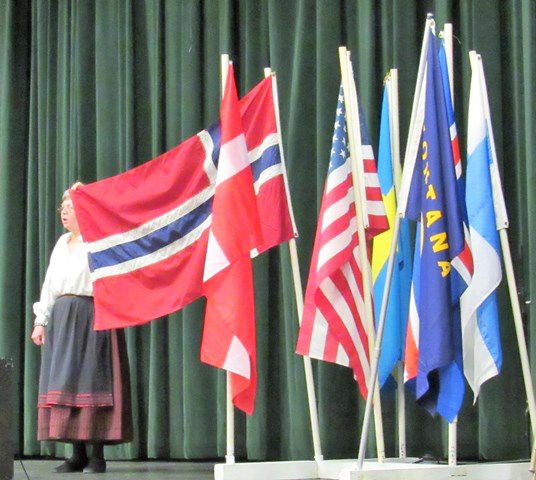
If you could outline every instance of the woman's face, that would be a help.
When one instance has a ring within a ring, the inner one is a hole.
[[[79,226],[71,199],[67,198],[62,203],[60,209],[60,215],[62,224],[69,232],[77,234],[79,233]]]

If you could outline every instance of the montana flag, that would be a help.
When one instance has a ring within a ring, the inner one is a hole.
[[[216,123],[156,158],[124,173],[81,187],[71,193],[83,237],[88,244],[90,269],[94,287],[96,329],[121,328],[141,324],[176,311],[202,296],[203,275],[209,230],[212,219],[212,205],[220,147],[220,124]],[[240,101],[249,159],[252,166],[263,244],[256,247],[255,252],[263,251],[293,237],[295,233],[289,207],[284,168],[280,153],[271,78],[266,78],[255,87]]]
[[[234,405],[249,414],[253,414],[256,388],[256,349],[254,291],[250,252],[262,244],[261,230],[256,201],[253,179],[235,84],[233,66],[230,64],[220,113],[221,129],[221,143],[212,212],[212,223],[210,227],[203,279],[207,302],[201,347],[201,358],[203,362],[230,372],[231,391]]]
[[[345,98],[341,87],[338,99],[328,174],[321,204],[308,282],[305,297],[304,311],[297,344],[297,353],[318,359],[328,361],[352,368],[361,393],[365,398],[367,394],[367,382],[370,372],[368,338],[365,322],[365,308],[364,304],[355,201],[351,159],[348,144]],[[363,145],[359,146],[363,153],[366,181],[367,209],[371,208],[369,217],[371,225],[388,225],[383,208],[375,164],[364,123],[360,122]]]
[[[484,106],[485,99],[481,85],[484,80],[473,65],[469,102],[467,146],[467,184],[470,185],[465,194],[474,264],[474,272],[468,288],[461,297],[461,312],[464,372],[476,400],[482,384],[487,380],[499,374],[502,364],[502,353],[500,339],[496,290],[502,279],[500,248],[498,226],[495,215],[491,168],[494,164]]]
[[[413,294],[414,307],[419,319],[417,375],[415,381],[415,390],[418,401],[432,413],[437,412],[449,421],[453,421],[457,415],[463,401],[464,389],[463,371],[461,363],[461,331],[459,319],[459,293],[451,262],[463,251],[465,243],[462,210],[459,200],[442,71],[439,62],[439,46],[435,35],[429,30],[429,41],[426,58],[425,90],[424,120],[419,153],[413,174],[406,213],[407,217],[420,222],[420,242],[416,259],[420,263],[412,275],[418,275],[418,291]]]
[[[409,226],[407,220],[402,219],[400,234],[393,273],[378,369],[378,380],[380,387],[384,385],[397,363],[403,359],[409,303],[409,298],[411,278],[411,258]],[[387,80],[384,90],[381,115],[379,148],[378,153],[378,177],[384,204],[389,222],[389,230],[376,236],[373,240],[372,259],[372,271],[375,319],[379,321],[384,290],[386,273],[390,250],[393,239],[393,230],[397,207],[393,170],[393,160],[391,145],[389,90],[392,86],[390,80]]]
[[[441,41],[438,53],[444,93],[451,142],[452,156],[457,182],[457,194],[463,220],[464,238],[464,246],[462,250],[452,261],[452,279],[454,296],[458,297],[467,287],[473,273],[473,263],[470,245],[470,237],[467,225],[467,213],[465,207],[465,188],[462,170],[462,165],[453,104],[452,100],[446,53],[444,43]],[[405,382],[416,378],[418,366],[419,316],[415,305],[420,283],[418,262],[420,262],[420,255],[422,248],[420,232],[418,227],[416,238],[414,258],[415,262],[410,299],[410,307],[406,341],[405,364]],[[460,352],[458,352],[458,361],[461,370],[462,360]],[[458,316],[457,310],[454,315]]]

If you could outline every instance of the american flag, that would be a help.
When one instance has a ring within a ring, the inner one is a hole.
[[[328,174],[321,205],[311,266],[305,298],[304,312],[297,345],[297,353],[352,368],[362,396],[367,396],[366,382],[370,371],[368,337],[365,322],[365,310],[359,249],[355,200],[353,188],[351,159],[349,151],[344,99],[342,87],[339,94]],[[364,160],[365,182],[368,221],[371,233],[375,235],[389,226],[383,204],[373,155],[363,123],[361,123],[362,153]]]

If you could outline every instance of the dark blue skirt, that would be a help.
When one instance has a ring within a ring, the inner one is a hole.
[[[67,295],[59,298],[55,302],[45,334],[45,343],[42,348],[42,358],[39,388],[38,413],[38,440],[101,442],[111,444],[127,442],[132,439],[132,421],[128,359],[123,330],[93,331],[93,298]]]
[[[61,405],[81,407],[88,406],[113,406],[111,350],[110,331],[93,331],[93,297],[72,295],[59,297],[55,303],[51,314],[51,318],[45,334],[45,343],[43,347],[39,388],[39,397],[38,406]]]

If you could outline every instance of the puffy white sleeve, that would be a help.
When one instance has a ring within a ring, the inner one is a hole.
[[[36,317],[34,322],[34,326],[46,326],[50,317],[53,306],[57,296],[52,287],[52,278],[54,274],[55,264],[55,255],[58,245],[57,243],[52,253],[46,273],[44,282],[41,291],[40,300],[33,304],[33,311]]]

